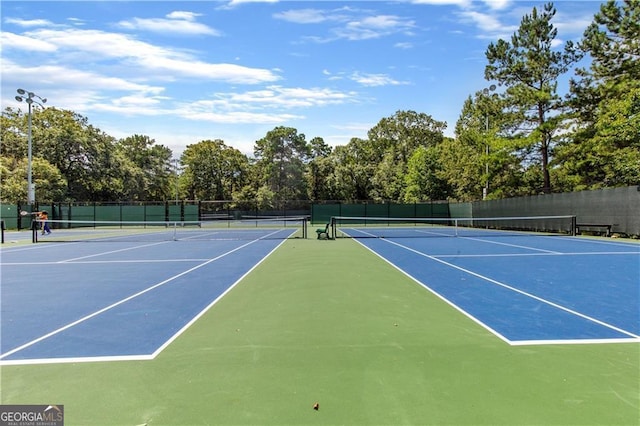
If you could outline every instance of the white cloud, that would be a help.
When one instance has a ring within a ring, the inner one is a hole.
[[[401,49],[410,49],[414,47],[413,43],[407,42],[400,42],[394,44],[394,47]]]
[[[394,79],[387,75],[383,74],[373,74],[354,72],[350,77],[350,79],[362,85],[367,86],[377,86],[400,85],[408,84],[408,83],[399,81]]]
[[[492,5],[494,11],[485,13],[470,9],[462,10],[455,13],[460,19],[460,23],[474,25],[479,31],[476,37],[481,39],[494,40],[501,39],[509,40],[512,34],[518,31],[522,16],[531,14],[531,9],[524,7],[517,7],[502,14],[497,13],[497,9],[507,8],[513,2],[507,1],[499,1],[485,0],[486,3]],[[558,13],[551,22],[553,26],[559,30],[563,35],[574,36],[579,36],[588,26],[592,20],[592,16],[569,16]],[[560,39],[556,39],[553,43],[553,48],[561,45],[565,42]]]
[[[107,66],[114,67],[107,61],[120,60],[120,66],[135,67],[136,74],[140,75],[140,70],[145,70],[144,75],[148,76],[195,77],[210,81],[224,81],[233,83],[252,84],[277,81],[281,78],[269,69],[252,68],[234,64],[204,62],[190,54],[170,48],[161,47],[141,41],[124,34],[112,33],[96,30],[69,29],[64,31],[43,29],[30,33],[31,39],[42,42],[46,42],[58,49],[61,56],[65,55],[70,58],[68,62],[82,68],[84,63],[90,64],[95,69],[103,63]]]
[[[16,85],[22,85],[26,80],[33,83],[26,89],[33,90],[42,96],[48,98],[55,107],[84,113],[95,114],[102,111],[110,112],[126,116],[137,116],[141,115],[154,116],[173,113],[170,108],[162,109],[166,97],[162,96],[165,87],[136,83],[127,79],[106,76],[91,72],[79,70],[57,65],[45,65],[24,67],[9,61],[4,61],[2,69],[2,80],[6,82],[12,82]],[[117,94],[125,92],[122,97]]]
[[[347,8],[340,8],[331,10],[309,9],[293,9],[275,14],[274,18],[300,24],[335,23],[328,30],[332,36],[305,36],[305,40],[318,43],[323,43],[340,39],[357,40],[375,39],[398,33],[410,33],[415,27],[415,21],[395,15],[371,15],[366,11]]]
[[[465,21],[473,24],[482,31],[491,33],[504,32],[504,24],[494,15],[469,10],[459,12],[459,16]]]
[[[343,73],[339,73],[335,74],[326,69],[322,71],[322,74],[326,76],[329,81],[333,81],[342,80],[344,79],[344,75]]]
[[[273,85],[261,90],[241,92],[218,92],[208,98],[197,99],[187,102],[164,95],[165,87],[140,84],[121,78],[107,77],[94,73],[55,66],[42,66],[25,68],[13,63],[4,63],[2,74],[21,75],[21,79],[45,82],[48,86],[64,88],[61,90],[45,90],[47,98],[54,99],[57,107],[83,112],[107,112],[127,116],[178,116],[186,119],[220,123],[273,124],[305,118],[300,112],[303,108],[310,108],[357,102],[357,92],[342,92],[324,88],[290,88]],[[115,96],[119,92],[126,92],[124,96]]]
[[[229,7],[232,7],[244,4],[255,3],[276,3],[280,1],[278,0],[230,0],[228,4]]]
[[[264,69],[250,68],[234,64],[227,64],[223,63],[217,64],[209,63],[197,60],[188,61],[161,56],[143,58],[138,64],[139,66],[151,69],[155,72],[163,74],[167,73],[174,77],[179,76],[191,78],[196,77],[203,80],[220,81],[242,84],[253,84],[276,81],[281,78],[270,70]]]
[[[212,111],[198,111],[191,108],[194,105],[185,105],[187,109],[176,111],[178,115],[190,120],[230,124],[254,124],[258,123],[265,124],[277,124],[296,119],[303,119],[305,116],[290,114],[261,113],[242,111],[219,113]]]
[[[555,38],[555,39],[551,41],[551,47],[554,48],[558,48],[563,46],[565,42],[564,41],[564,40],[557,38]]]
[[[392,15],[379,15],[377,16],[368,16],[358,19],[352,20],[342,27],[333,29],[332,33],[341,39],[356,40],[374,39],[398,33],[407,32],[411,30],[415,27],[415,21]]]
[[[500,20],[500,16],[496,14],[492,14],[484,13],[472,10],[463,10],[455,13],[463,24],[469,24],[474,26],[480,31],[475,37],[482,39],[494,40],[502,38],[503,39],[509,39],[512,34],[518,29],[518,25],[510,25],[506,24]]]
[[[12,49],[24,51],[41,52],[53,52],[57,50],[57,47],[53,44],[46,41],[31,37],[7,32],[1,32],[0,37],[1,43],[3,50]]]
[[[164,90],[162,87],[136,83],[130,80],[116,77],[108,77],[89,71],[83,71],[65,66],[53,65],[41,65],[24,67],[10,60],[3,60],[2,72],[3,78],[19,75],[22,80],[29,81],[38,81],[45,82],[49,85],[56,85],[64,87],[73,87],[74,91],[93,90],[109,90],[132,91],[154,94],[158,94]]]
[[[402,27],[413,26],[413,21],[409,21],[392,15],[379,15],[375,16],[367,17],[355,24],[363,27],[385,29]]]
[[[42,19],[35,19],[31,20],[23,19],[9,18],[5,18],[4,22],[9,24],[13,24],[18,26],[31,28],[32,27],[45,27],[54,26],[52,22],[48,20]]]
[[[316,9],[299,9],[297,10],[290,10],[274,14],[273,17],[279,19],[290,22],[302,24],[312,24],[321,23],[326,21],[330,19],[327,15],[325,11],[320,10]]]
[[[593,14],[588,14],[581,16],[568,15],[560,12],[558,12],[552,21],[553,25],[557,28],[559,32],[566,34],[579,35],[580,37],[593,21]]]
[[[219,36],[220,34],[217,30],[200,23],[195,22],[195,18],[200,15],[195,13],[180,11],[176,11],[167,15],[166,19],[160,18],[139,18],[135,17],[129,20],[119,22],[116,26],[128,30],[141,30],[160,33],[173,34],[202,35]]]
[[[287,109],[306,108],[355,102],[357,98],[357,93],[353,92],[342,92],[324,88],[289,88],[273,85],[261,90],[250,91],[239,93],[217,93],[215,96],[216,100],[210,101],[211,105],[215,105],[216,108],[239,109],[272,108],[279,109]]]
[[[455,5],[465,7],[469,5],[474,0],[410,0],[411,3],[416,4],[431,5],[440,6]]]
[[[85,21],[84,20],[72,17],[67,18],[67,20],[72,24],[77,26],[81,26],[85,25]]]
[[[494,10],[502,10],[508,8],[512,2],[512,0],[483,0],[485,4],[489,7]]]
[[[175,11],[166,15],[167,18],[172,19],[180,19],[185,20],[192,21],[196,19],[196,17],[202,16],[202,14],[186,11]]]

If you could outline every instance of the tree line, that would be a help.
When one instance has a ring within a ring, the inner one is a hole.
[[[277,200],[367,200],[405,202],[436,200],[468,201],[639,184],[640,175],[640,2],[629,0],[603,4],[579,42],[566,42],[562,49],[554,49],[557,31],[552,23],[556,10],[551,2],[526,14],[510,39],[490,43],[486,50],[485,78],[488,86],[469,96],[464,103],[452,138],[443,136],[447,124],[424,113],[402,110],[382,119],[368,131],[366,139],[352,138],[346,145],[331,147],[320,137],[308,138],[293,127],[277,126],[255,143],[252,157],[214,138],[188,145],[176,165],[171,150],[143,134],[117,139],[92,126],[87,118],[68,110],[33,107],[32,139],[36,155],[31,163],[38,201],[162,201],[171,199],[257,201],[259,206],[270,206]],[[15,203],[26,201],[27,147],[27,115],[20,109],[6,108],[1,115],[2,154],[0,160],[2,202]],[[559,92],[559,79],[570,77],[568,92]],[[584,58],[590,64],[584,68],[577,66]]]

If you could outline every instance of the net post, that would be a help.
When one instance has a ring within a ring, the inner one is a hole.
[[[576,236],[577,234],[577,217],[576,215],[572,215],[571,218],[571,224],[570,235],[572,236]]]
[[[335,216],[332,216],[330,220],[331,236],[333,237],[330,239],[336,239],[337,235],[336,223],[336,219]]]
[[[303,239],[307,239],[307,217],[303,216],[302,219],[302,237]]]
[[[32,239],[32,243],[37,243],[38,241],[38,224],[37,220],[32,220],[31,223]]]

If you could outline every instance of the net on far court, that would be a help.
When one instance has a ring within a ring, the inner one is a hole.
[[[307,234],[307,217],[273,217],[254,217],[250,219],[237,219],[194,221],[96,221],[74,220],[48,220],[49,224],[52,230],[51,234],[42,235],[40,229],[36,226],[33,231],[33,242],[68,242],[101,241],[109,242],[126,241],[134,242],[181,241],[247,240],[272,239],[306,238]]]
[[[575,235],[575,216],[561,216],[504,217],[484,218],[400,218],[378,217],[355,217],[339,216],[333,217],[331,222],[332,234],[336,238],[410,238],[447,237],[509,236],[514,235]]]

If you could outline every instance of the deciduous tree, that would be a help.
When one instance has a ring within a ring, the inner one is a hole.
[[[127,184],[124,190],[126,198],[132,200],[166,200],[172,192],[171,187],[172,172],[171,161],[172,152],[167,146],[157,145],[155,141],[146,135],[133,135],[118,141],[116,145],[118,152],[130,161],[122,165],[124,175],[127,176]]]
[[[188,146],[181,157],[181,162],[184,168],[183,177],[183,185],[188,196],[193,199],[202,200],[231,200],[235,191],[239,190],[245,185],[249,163],[247,157],[238,150],[228,146],[220,139],[207,140]]]
[[[368,133],[368,161],[376,167],[371,179],[372,187],[369,194],[370,198],[380,200],[403,201],[405,194],[405,179],[408,161],[418,147],[436,147],[443,139],[443,133],[446,128],[446,123],[434,120],[431,116],[413,111],[398,111],[392,116],[381,119]]]

